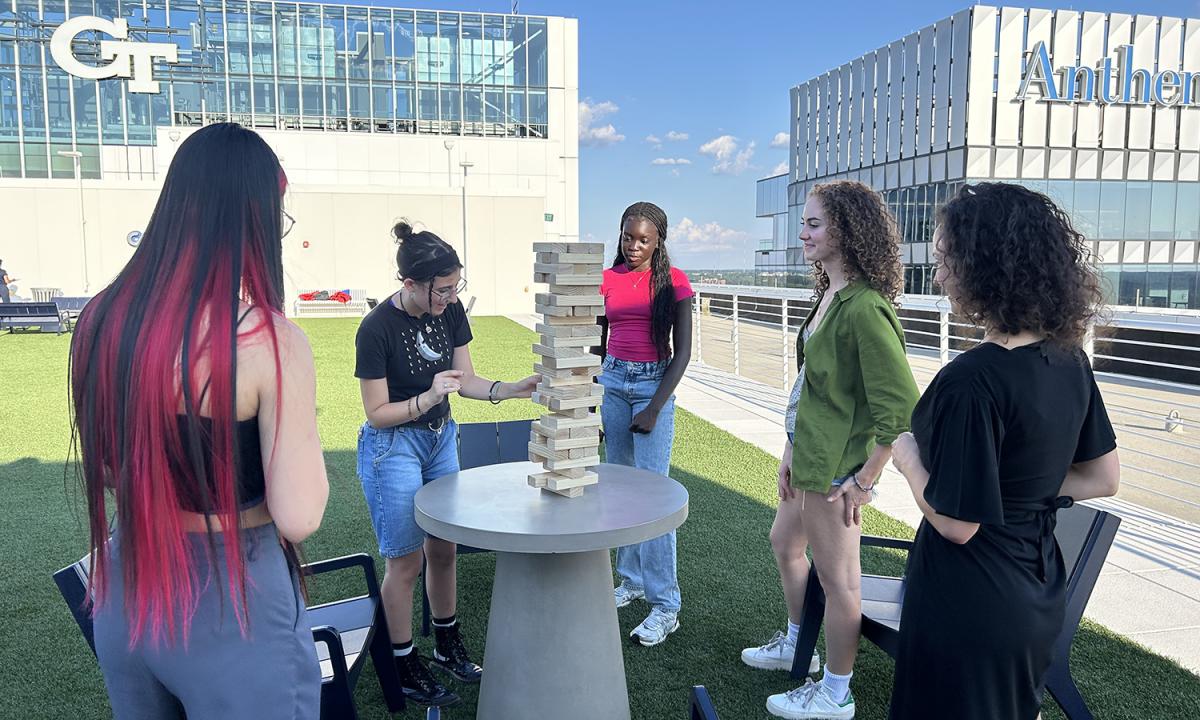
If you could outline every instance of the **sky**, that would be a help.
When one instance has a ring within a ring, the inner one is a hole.
[[[967,0],[924,0],[920,2],[824,2],[817,0],[755,0],[743,3],[648,0],[519,0],[521,14],[566,16],[579,18],[580,168],[580,238],[604,242],[614,249],[622,210],[635,201],[651,201],[665,209],[670,221],[667,246],[674,264],[685,269],[750,268],[759,239],[771,237],[769,220],[755,218],[755,180],[786,171],[789,88],[971,5]],[[1200,18],[1200,0],[1090,0],[1086,3],[1042,2],[1011,5]],[[418,2],[400,0],[394,4],[408,7],[510,13],[512,0],[473,0]]]

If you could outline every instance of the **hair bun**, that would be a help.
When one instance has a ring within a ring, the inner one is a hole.
[[[397,243],[402,243],[411,238],[414,234],[413,228],[405,218],[397,221],[392,230],[393,235]]]

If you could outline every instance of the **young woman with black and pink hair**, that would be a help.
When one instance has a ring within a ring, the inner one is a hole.
[[[295,546],[319,527],[329,491],[315,420],[315,372],[312,352],[304,334],[282,316],[282,238],[291,222],[280,202],[287,183],[276,155],[256,133],[226,122],[199,129],[179,146],[142,241],[126,267],[84,310],[74,336],[70,370],[76,439],[90,523],[96,649],[115,718],[318,718],[321,674],[298,580]]]

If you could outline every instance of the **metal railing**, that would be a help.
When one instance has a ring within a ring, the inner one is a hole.
[[[1117,431],[1123,466],[1121,497],[1186,521],[1200,523],[1200,314],[1148,313],[1142,309],[1110,308],[1104,324],[1095,326],[1084,349],[1091,357],[1111,421]],[[693,361],[779,388],[786,398],[796,375],[796,336],[812,305],[812,290],[697,284],[694,304]],[[923,389],[944,364],[982,340],[983,330],[953,313],[945,297],[902,295],[897,313],[904,331],[910,362],[917,383]]]

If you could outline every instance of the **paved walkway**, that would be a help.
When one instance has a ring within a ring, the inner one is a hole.
[[[1112,498],[1088,503],[1121,516],[1122,523],[1086,612],[1086,617],[1158,653],[1173,659],[1200,676],[1200,526],[1124,501]],[[787,399],[783,390],[694,362],[677,391],[677,405],[779,458],[784,444],[783,416]],[[874,507],[914,527],[922,517],[902,477],[889,466],[880,485],[880,495]],[[532,329],[536,316],[512,316],[514,320]]]

